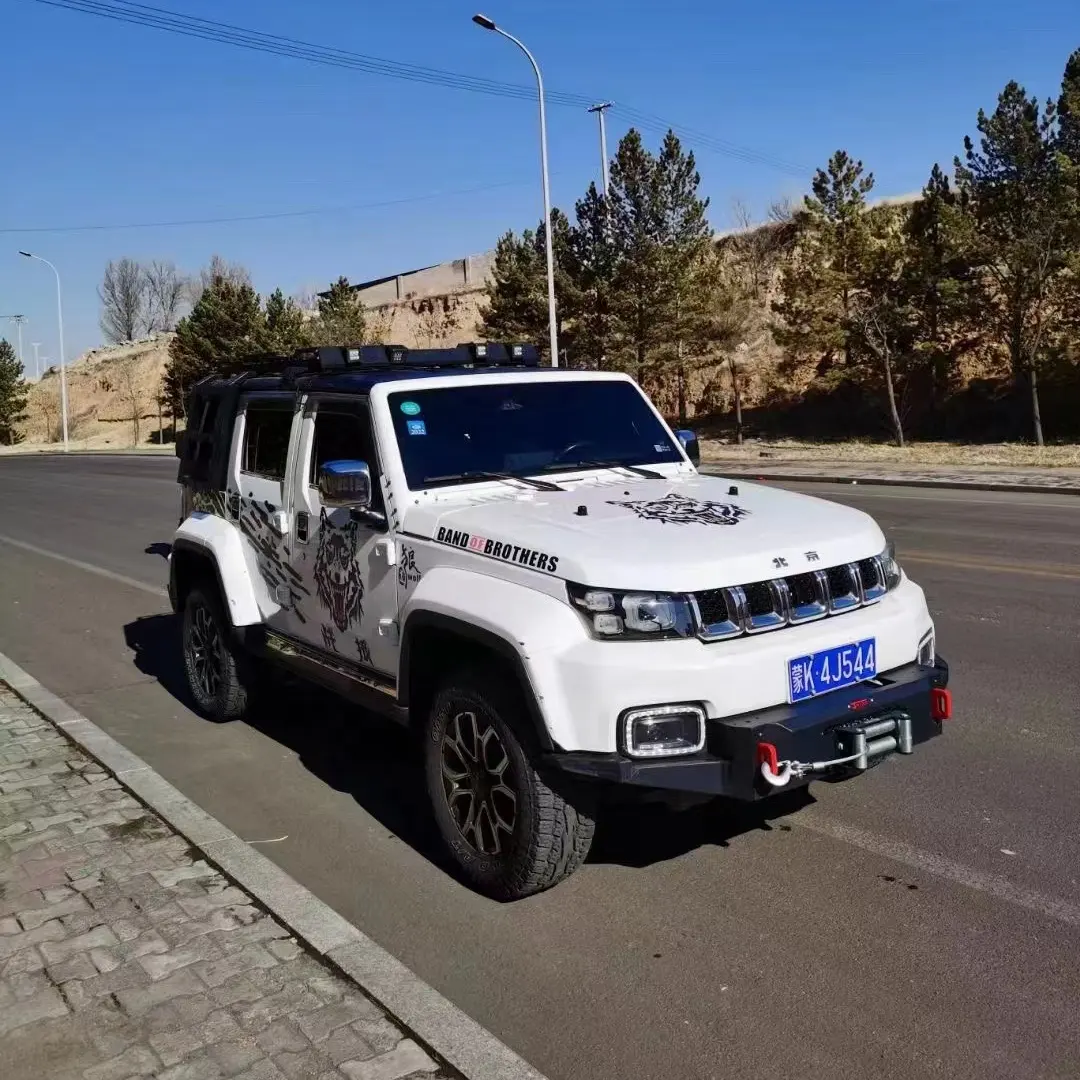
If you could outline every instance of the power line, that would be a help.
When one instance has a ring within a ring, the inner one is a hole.
[[[395,199],[333,207],[317,208],[249,215],[134,223],[31,227],[27,228],[0,228],[0,234],[87,232],[179,227],[264,221],[348,213],[479,193],[501,188],[531,184],[530,181],[508,181]]]
[[[510,99],[533,100],[536,91],[528,86],[399,62],[320,45],[293,38],[265,33],[126,0],[34,0],[41,4],[199,39],[323,65]],[[655,115],[627,107],[619,107],[620,114],[644,130],[663,133],[670,129],[695,143],[700,148],[754,165],[767,167],[802,177],[811,171],[804,166],[673,123]],[[594,101],[593,97],[550,90],[546,96],[551,104],[586,110]]]

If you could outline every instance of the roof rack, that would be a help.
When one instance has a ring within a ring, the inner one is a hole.
[[[302,348],[287,358],[254,357],[251,367],[263,370],[274,363],[279,371],[293,373],[297,368],[311,372],[338,372],[349,370],[425,369],[483,367],[535,367],[539,365],[539,350],[532,344],[473,343],[449,348],[411,349],[397,345],[335,346]]]

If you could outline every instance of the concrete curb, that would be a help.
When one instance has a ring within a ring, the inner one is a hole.
[[[741,466],[735,469],[725,469],[722,464],[705,463],[701,468],[709,474],[788,483],[829,483],[841,485],[907,487],[981,491],[1080,496],[1080,486],[1056,486],[1032,484],[1017,484],[987,481],[950,481],[916,477],[906,478],[884,478],[862,475],[852,476],[796,474],[746,469]]]
[[[337,969],[394,1018],[409,1034],[469,1080],[545,1080],[544,1076],[326,904],[181,793],[143,761],[0,653],[0,680],[59,729],[69,739],[106,769],[127,789],[202,852],[208,861],[253,897],[317,955]]]

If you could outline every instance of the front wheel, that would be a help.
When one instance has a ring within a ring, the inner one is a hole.
[[[524,716],[519,694],[502,681],[477,672],[451,677],[435,696],[428,720],[425,742],[425,766],[427,785],[438,827],[448,850],[467,881],[484,894],[501,901],[515,900],[549,888],[572,874],[585,859],[591,844],[595,825],[578,794],[571,803],[565,795],[550,788],[536,770],[513,720]]]
[[[249,666],[247,657],[233,637],[232,630],[214,593],[196,587],[187,595],[183,617],[183,658],[189,689],[200,712],[217,722],[241,718],[247,710],[249,698]]]

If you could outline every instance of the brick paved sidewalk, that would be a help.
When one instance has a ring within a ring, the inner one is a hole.
[[[203,861],[198,852],[126,792],[114,778],[72,746],[57,730],[0,683],[0,1075],[5,1080],[121,1080],[154,1076],[163,1080],[279,1080],[394,1080],[447,1075],[355,986],[305,953],[284,928]]]

